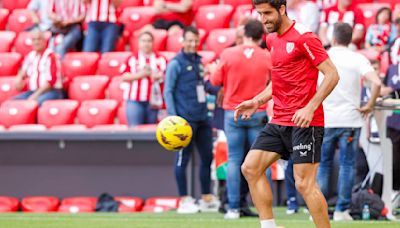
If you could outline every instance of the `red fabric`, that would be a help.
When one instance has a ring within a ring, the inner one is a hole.
[[[317,66],[322,62],[328,58],[328,56],[320,41],[314,33],[304,30],[304,26],[294,23],[291,27],[279,37],[277,33],[273,33],[267,36],[267,46],[271,52],[272,64],[273,65],[271,74],[272,78],[272,85],[274,106],[273,110],[274,116],[271,123],[287,126],[296,126],[291,120],[296,111],[306,106],[316,92],[318,76],[318,71]],[[324,126],[324,115],[322,105],[315,111],[311,126]]]
[[[335,5],[325,9],[322,13],[321,19],[321,23],[328,23],[329,26],[333,26],[335,23],[340,22],[344,22],[349,24],[353,27],[356,25],[360,25],[364,26],[364,19],[363,12],[353,4],[349,6],[346,10],[342,11],[339,10],[338,5],[339,4],[335,4]]]
[[[161,19],[169,21],[177,20],[181,22],[185,25],[188,26],[192,23],[193,19],[193,13],[192,8],[189,8],[189,10],[183,13],[178,13],[172,12],[161,14],[156,17],[156,19]],[[164,0],[165,3],[178,3],[182,0]]]
[[[231,48],[226,49],[222,52],[220,60],[221,61],[216,72],[210,78],[212,84],[224,87],[224,95],[223,108],[226,110],[232,110],[243,101],[251,99],[257,95],[265,89],[270,78],[269,74],[271,67],[271,57],[268,52],[256,46],[239,45]],[[264,105],[259,108],[259,112],[265,110],[266,106]]]

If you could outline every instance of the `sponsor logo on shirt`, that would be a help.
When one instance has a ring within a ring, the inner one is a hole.
[[[292,52],[294,50],[295,44],[293,42],[290,42],[286,43],[286,50],[288,54]]]
[[[315,60],[315,57],[311,51],[308,45],[306,44],[308,43],[304,43],[303,45],[308,53],[312,60]]]

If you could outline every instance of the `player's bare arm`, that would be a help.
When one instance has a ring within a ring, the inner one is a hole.
[[[234,119],[236,122],[238,118],[241,114],[243,120],[247,120],[251,118],[252,114],[254,114],[260,106],[266,103],[271,99],[272,99],[272,82],[270,82],[266,88],[260,93],[252,99],[250,100],[245,101],[241,103],[235,108]]]
[[[315,111],[320,105],[323,101],[332,91],[337,84],[339,80],[339,76],[336,68],[330,59],[326,59],[326,60],[319,64],[317,68],[324,74],[324,78],[322,83],[314,96],[304,108],[300,109],[293,115],[292,120],[296,125],[296,126],[304,128],[309,127],[313,117]]]
[[[366,115],[372,111],[376,101],[380,94],[380,90],[382,83],[379,77],[375,71],[374,71],[367,73],[365,76],[366,80],[370,82],[371,84],[371,96],[368,102],[363,106],[358,110],[364,115],[362,116],[366,117]]]

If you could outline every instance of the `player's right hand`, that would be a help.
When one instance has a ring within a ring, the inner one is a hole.
[[[239,104],[235,109],[234,115],[234,119],[236,122],[241,115],[241,120],[249,120],[254,113],[256,112],[259,107],[259,106],[256,101],[252,100],[248,100]]]

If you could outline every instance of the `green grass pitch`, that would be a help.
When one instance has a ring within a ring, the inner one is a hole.
[[[51,214],[28,214],[24,213],[0,214],[0,228],[193,228],[206,228],[210,227],[220,228],[224,227],[231,228],[258,228],[259,224],[258,219],[252,218],[243,218],[238,220],[230,221],[224,220],[222,214],[214,213],[203,213],[192,215],[179,215],[174,212],[168,212],[166,213],[153,214],[145,213],[123,214],[106,213],[84,214],[61,214],[57,213]],[[286,228],[303,228],[314,227],[313,223],[308,220],[308,215],[301,213],[289,216],[285,214],[285,208],[275,208],[275,212],[277,224]],[[400,222],[378,221],[354,221],[350,222],[332,222],[332,228],[400,228]]]

